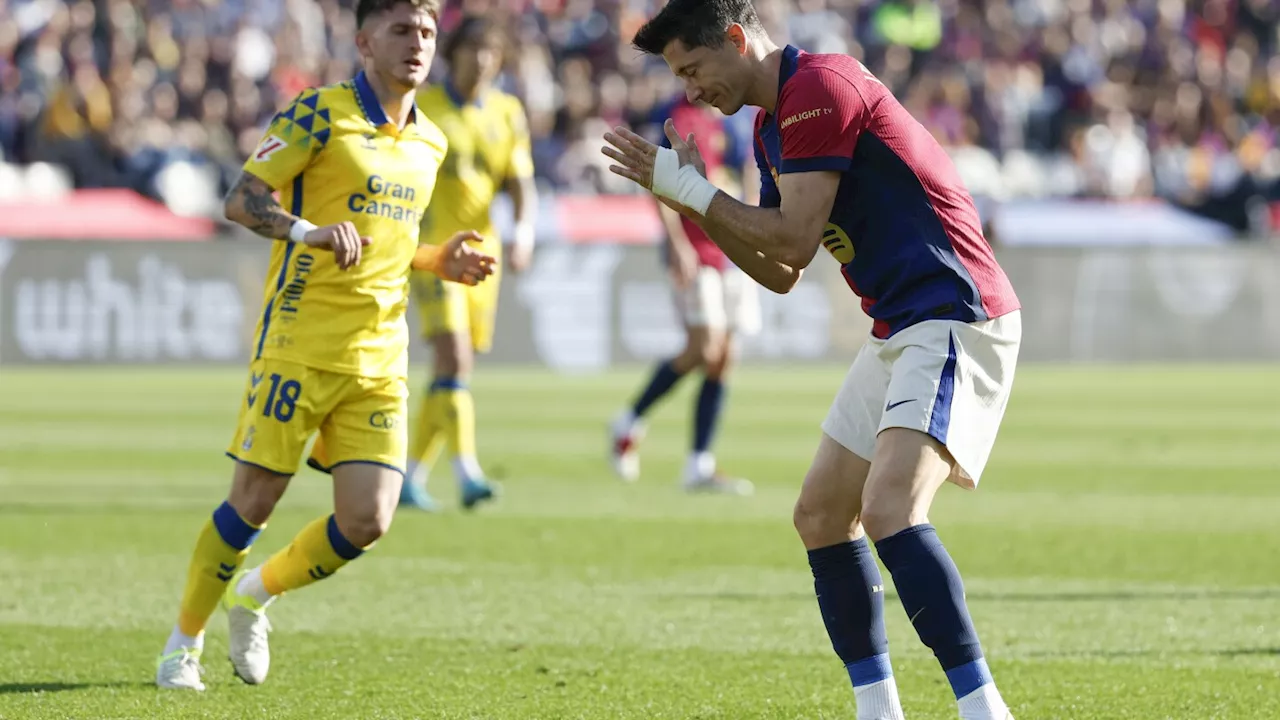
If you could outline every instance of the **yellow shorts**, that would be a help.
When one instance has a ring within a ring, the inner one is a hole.
[[[471,286],[445,281],[430,273],[415,273],[413,286],[417,298],[423,337],[427,339],[443,334],[470,335],[474,351],[482,353],[487,352],[492,348],[501,274],[499,270],[479,285]]]
[[[407,453],[407,382],[401,377],[370,378],[321,370],[283,360],[260,358],[250,364],[250,374],[235,434],[226,454],[234,459],[285,475],[294,475],[308,439],[318,430],[319,436],[307,464],[325,472],[344,463],[372,463],[403,472]]]

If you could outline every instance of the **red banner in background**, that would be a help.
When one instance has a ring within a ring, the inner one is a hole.
[[[77,191],[55,197],[0,201],[0,237],[14,239],[129,240],[200,241],[214,239],[218,231],[216,223],[207,218],[193,218],[176,215],[164,205],[126,189],[92,189]]]
[[[655,201],[647,195],[614,195],[610,196],[566,195],[555,198],[555,223],[559,231],[557,240],[574,243],[588,243],[603,242],[627,244],[648,244],[661,237],[663,232]]]

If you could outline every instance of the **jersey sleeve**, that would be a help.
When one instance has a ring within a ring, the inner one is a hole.
[[[330,132],[329,109],[321,104],[321,95],[316,89],[308,89],[299,94],[288,106],[274,116],[258,146],[245,162],[243,170],[261,179],[274,189],[281,189],[304,171],[328,140]]]
[[[508,112],[512,135],[512,147],[510,156],[508,160],[507,177],[517,179],[525,179],[534,176],[534,166],[532,158],[531,137],[524,109],[521,103],[513,98]]]
[[[826,68],[817,68],[796,73],[785,85],[780,96],[776,115],[779,119],[782,158],[780,174],[816,171],[843,171],[849,168],[856,143],[868,115],[864,100],[852,83],[837,72]]]

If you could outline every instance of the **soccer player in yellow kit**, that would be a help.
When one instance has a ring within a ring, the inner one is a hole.
[[[492,87],[501,67],[503,38],[499,28],[485,16],[464,18],[442,47],[450,69],[446,80],[419,93],[418,104],[448,137],[449,150],[440,173],[435,198],[423,222],[423,243],[443,243],[456,232],[476,228],[486,239],[485,252],[499,257],[503,247],[490,221],[490,208],[498,192],[505,190],[511,197],[516,219],[510,266],[517,273],[530,263],[537,198],[529,136],[523,108],[517,98]],[[423,396],[412,437],[406,478],[400,503],[430,511],[436,504],[426,490],[427,476],[444,448],[448,446],[463,508],[470,508],[494,495],[476,459],[475,408],[467,385],[476,354],[487,352],[492,346],[500,273],[480,286],[468,287],[446,283],[430,273],[419,273],[414,282],[424,334],[434,351],[434,373],[428,392]]]
[[[302,92],[274,119],[226,202],[226,217],[275,241],[238,426],[227,454],[237,461],[229,496],[206,523],[196,543],[176,624],[157,664],[156,682],[161,687],[204,690],[199,663],[206,623],[221,598],[228,614],[230,658],[237,675],[248,684],[264,682],[269,666],[266,608],[281,595],[327,577],[360,555],[387,531],[399,494],[407,440],[405,424],[408,331],[405,319],[411,267],[430,269],[442,278],[472,284],[491,274],[495,259],[466,244],[477,234],[461,233],[442,246],[418,246],[419,223],[433,192],[437,170],[448,148],[443,134],[414,104],[414,91],[425,79],[434,53],[438,0],[359,0],[357,44],[365,69],[352,81]],[[295,472],[306,443],[317,429],[320,436],[309,463],[333,474],[334,510],[305,526],[291,544],[251,571],[239,568]]]

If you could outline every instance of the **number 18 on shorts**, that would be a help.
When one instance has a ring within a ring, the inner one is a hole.
[[[233,459],[288,476],[296,473],[305,445],[315,431],[321,433],[310,464],[325,472],[340,464],[362,462],[382,465],[403,472],[407,449],[406,411],[408,392],[404,377],[369,378],[320,370],[296,363],[262,357],[251,364],[247,385],[242,400],[237,428],[227,453]]]

